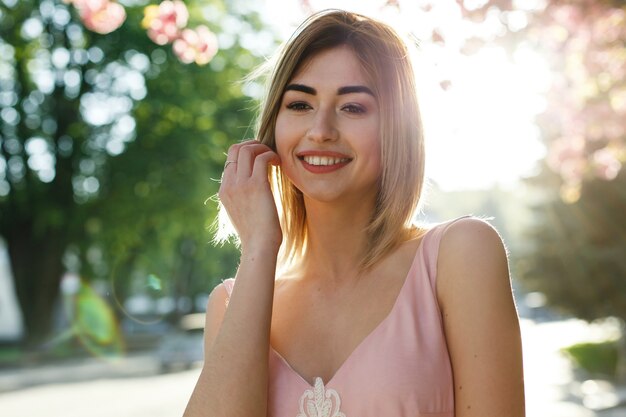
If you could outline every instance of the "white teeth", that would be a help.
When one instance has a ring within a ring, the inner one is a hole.
[[[315,165],[319,166],[322,165],[326,166],[329,165],[333,165],[349,161],[349,159],[345,158],[340,158],[321,156],[303,156],[304,161],[311,165]]]

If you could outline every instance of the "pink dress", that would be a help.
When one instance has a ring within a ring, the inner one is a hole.
[[[355,349],[328,382],[316,377],[314,387],[305,381],[274,349],[270,349],[269,366],[270,377],[269,382],[268,417],[454,417],[454,395],[452,370],[436,294],[437,259],[440,239],[445,229],[452,221],[431,228],[425,235],[420,243],[413,263],[390,313]],[[234,284],[233,278],[223,281],[229,294]]]

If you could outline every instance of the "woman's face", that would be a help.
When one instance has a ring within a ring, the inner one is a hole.
[[[275,138],[277,151],[281,159],[282,170],[294,184],[308,198],[326,202],[336,201],[340,199],[358,202],[371,197],[375,198],[381,173],[381,146],[379,134],[379,110],[373,87],[366,77],[356,56],[348,46],[340,46],[316,54],[299,70],[285,88],[276,123]]]

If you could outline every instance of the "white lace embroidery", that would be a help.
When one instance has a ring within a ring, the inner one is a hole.
[[[347,417],[340,411],[341,401],[339,395],[335,389],[326,389],[321,378],[317,377],[313,389],[306,390],[301,396],[299,404],[299,414],[295,417]]]

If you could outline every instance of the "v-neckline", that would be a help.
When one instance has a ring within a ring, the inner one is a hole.
[[[405,292],[405,287],[408,286],[409,278],[416,267],[419,256],[426,238],[433,228],[431,228],[423,234],[417,248],[409,269],[406,275],[392,307],[388,314],[362,339],[338,368],[334,372],[329,381],[323,381],[324,386],[328,386],[333,382],[355,355],[355,353],[361,349],[373,335],[380,331],[391,318],[396,310],[400,300]],[[303,383],[310,389],[315,387],[303,377],[300,373],[296,371],[288,361],[270,344],[270,353],[273,353],[286,368]],[[313,385],[318,377],[313,375]]]

